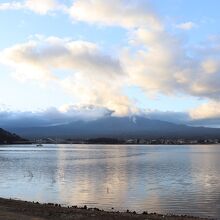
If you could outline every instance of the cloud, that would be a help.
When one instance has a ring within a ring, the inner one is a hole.
[[[75,0],[71,6],[61,3],[63,1],[53,0],[46,0],[42,1],[36,0],[24,0],[23,2],[15,1],[10,2],[0,3],[0,10],[29,10],[33,12],[38,14],[45,15],[51,12],[60,11],[68,15],[75,21],[79,21],[86,22],[91,24],[95,24],[107,26],[117,26],[125,28],[147,27],[153,29],[159,29],[164,28],[158,17],[154,12],[149,4],[148,0],[137,1],[133,0],[114,0],[110,1],[94,0]]]
[[[31,123],[31,127],[44,126],[51,126],[65,124],[80,120],[89,121],[94,120],[105,117],[109,117],[114,116],[114,111],[110,109],[103,107],[98,107],[94,105],[89,105],[71,104],[69,105],[64,105],[58,108],[53,107],[43,110],[33,112],[31,111],[26,111],[20,112],[16,111],[12,111],[8,109],[0,109],[0,127],[29,127]],[[137,116],[145,117],[151,119],[167,121],[180,124],[185,123],[189,123],[191,119],[187,112],[174,112],[170,111],[164,112],[156,110],[144,110],[146,111],[141,111],[133,115],[139,115]]]
[[[168,95],[185,94],[203,98],[216,99],[220,99],[220,88],[219,80],[220,74],[219,57],[217,53],[213,56],[213,46],[207,43],[204,49],[210,53],[205,52],[205,56],[198,54],[193,47],[189,48],[184,40],[168,32],[165,26],[159,17],[151,7],[148,1],[128,1],[119,0],[121,1],[82,0],[75,1],[71,9],[71,15],[75,20],[84,21],[88,23],[99,24],[107,26],[120,26],[128,29],[130,36],[130,50],[123,50],[120,60],[127,75],[127,83],[141,88],[149,96],[161,93]],[[178,27],[187,30],[197,26],[196,24],[190,21],[178,25]]]
[[[213,74],[217,73],[220,69],[220,65],[218,61],[218,60],[211,59],[207,59],[203,61],[202,64],[201,63],[203,69],[205,73],[209,74]]]
[[[66,6],[62,4],[58,3],[58,1],[54,0],[44,0],[43,2],[38,0],[25,0],[27,1],[23,1],[22,3],[17,1],[11,2],[0,3],[0,11],[3,10],[19,10],[23,9],[32,11],[38,14],[44,15],[50,12],[60,10],[60,11],[64,11],[66,10]]]
[[[195,120],[208,119],[214,119],[219,118],[220,120],[220,102],[212,101],[209,102],[204,104],[203,104],[191,110],[190,113],[191,118]]]
[[[187,84],[188,82],[187,74],[183,73],[184,69],[184,63],[185,61],[188,68],[187,60],[179,39],[173,37],[164,31],[153,31],[143,28],[135,30],[131,36],[132,44],[132,48],[137,46],[137,49],[126,50],[122,56],[123,64],[130,76],[131,82],[140,87],[144,91],[148,94],[164,93],[167,95],[172,94],[175,90],[179,90],[178,84]]]
[[[91,105],[70,104],[66,104],[58,108],[52,107],[44,110],[32,111],[13,111],[8,107],[4,105],[0,106],[0,127],[10,128],[21,127],[29,127],[31,123],[31,127],[47,126],[51,126],[67,124],[78,120],[89,121],[99,119],[105,117],[109,117],[114,116],[114,110],[99,106]],[[141,110],[129,116],[139,116],[154,120],[166,121],[177,124],[185,124],[193,126],[219,127],[220,121],[220,111],[218,111],[220,103],[216,102],[208,102],[210,103],[205,103],[189,111],[183,112],[165,111],[149,109]]]
[[[189,21],[190,22],[181,23],[175,26],[178,28],[184,30],[190,30],[198,26],[193,22]]]
[[[190,120],[189,124],[194,126],[194,125],[198,126],[215,127],[219,128],[220,126],[220,102],[211,100],[211,101],[206,102],[188,111],[189,114]]]
[[[145,92],[146,96],[154,96],[158,94],[164,94],[170,96],[175,96],[179,94],[183,94],[216,101],[220,100],[220,68],[219,64],[220,58],[214,44],[208,45],[204,48],[197,50],[187,48],[182,40],[164,30],[151,30],[144,28],[140,28],[132,31],[130,35],[131,42],[130,49],[121,49],[118,57],[114,58],[106,53],[95,43],[84,41],[74,41],[70,39],[63,39],[55,37],[40,37],[22,44],[18,44],[8,48],[0,52],[0,59],[3,64],[7,65],[15,71],[15,76],[23,81],[28,80],[33,80],[42,83],[52,83],[70,93],[78,103],[101,106],[114,110],[116,115],[122,115],[135,113],[139,110],[132,100],[122,90],[129,86],[135,86],[140,88]]]
[[[19,10],[24,8],[24,5],[22,3],[18,2],[9,2],[11,3],[7,2],[5,3],[0,3],[0,11],[3,10]]]
[[[72,70],[75,72],[80,71],[88,73],[89,72],[97,75],[98,74],[100,78],[106,75],[110,77],[114,77],[122,72],[119,61],[103,53],[96,44],[90,42],[84,41],[74,41],[67,39],[63,39],[55,37],[46,38],[31,40],[27,42],[22,44],[18,44],[4,50],[1,53],[2,62],[17,69],[21,69],[23,74],[24,72],[26,76],[26,67],[34,69],[40,73],[37,68],[43,69],[47,72],[53,75],[53,70],[59,69],[66,70]],[[32,75],[32,71],[31,73],[28,68],[28,73],[30,78]]]
[[[123,87],[126,80],[126,76],[121,66],[120,62],[117,58],[113,58],[102,51],[99,46],[93,43],[85,41],[75,41],[67,39],[64,39],[53,37],[31,40],[22,44],[18,44],[0,52],[0,59],[2,63],[8,66],[15,71],[14,76],[22,81],[29,80],[33,80],[40,83],[54,83],[67,91],[76,98],[78,103],[85,104],[93,104],[115,110],[115,114],[126,114],[135,111],[135,107],[133,107],[128,97],[123,94]]]
[[[120,26],[126,28],[146,27],[154,29],[161,29],[162,25],[160,21],[151,8],[148,1],[124,0],[113,0],[109,1],[97,0],[76,0],[73,4],[69,11],[70,16],[75,20],[80,21],[87,22],[87,23],[111,26]]]
[[[90,24],[109,26],[115,26],[125,28],[129,36],[128,43],[125,48],[118,48],[118,55],[114,57],[108,54],[97,44],[86,41],[76,41],[54,37],[34,39],[22,44],[15,45],[0,52],[0,59],[2,63],[10,67],[15,73],[15,77],[22,81],[33,80],[42,83],[55,83],[58,88],[63,89],[73,95],[77,102],[84,105],[89,104],[114,110],[116,115],[123,115],[138,112],[138,108],[122,90],[129,86],[135,86],[143,90],[146,96],[155,96],[160,93],[169,96],[175,96],[181,94],[197,97],[218,103],[220,99],[220,39],[211,40],[196,47],[190,47],[185,39],[170,33],[160,18],[150,5],[149,1],[123,0],[104,1],[100,0],[75,0],[70,8],[65,8],[65,13],[69,14],[74,21],[86,22]],[[47,0],[44,5],[35,0],[29,0],[22,3],[14,2],[0,4],[1,10],[25,8],[43,14],[56,10],[62,10],[62,5],[55,1]],[[211,111],[208,107],[201,106],[189,113],[193,119],[202,118],[199,114],[200,109],[208,118]],[[193,22],[186,22],[178,25],[178,28],[188,30],[196,26]]]
[[[178,124],[186,124],[190,123],[192,119],[191,119],[189,114],[187,113],[189,112],[181,112],[167,111],[153,110],[150,110],[146,111],[142,111],[140,114],[150,119],[160,120],[162,121],[166,121]]]
[[[37,0],[27,0],[25,3],[25,7],[35,12],[43,15],[46,14],[51,11],[61,10],[65,8],[65,6],[60,4],[55,0],[44,0],[43,3],[41,1]]]
[[[134,30],[130,36],[130,41],[131,45],[129,49],[124,50],[121,60],[125,72],[129,73],[130,84],[137,86],[143,90],[148,96],[154,96],[160,93],[171,96],[175,96],[179,94],[183,94],[207,99],[218,100],[220,99],[220,67],[219,65],[220,57],[216,50],[216,47],[208,42],[206,44],[202,49],[203,51],[187,46],[186,42],[180,38],[174,35],[169,33],[165,30],[149,30],[145,28],[141,28]]]
[[[98,107],[94,105],[65,105],[58,108],[52,107],[47,109],[33,112],[29,111],[25,111],[21,112],[17,111],[12,111],[8,109],[0,109],[0,127],[8,128],[25,127],[29,127],[30,125],[33,127],[42,127],[49,126],[62,125],[81,120],[85,121],[89,121],[99,119],[105,117],[110,117],[114,115],[114,111],[111,110],[104,107]],[[194,112],[180,112],[153,110],[143,110],[134,115],[136,115],[154,120],[166,121],[178,124],[186,124],[194,126],[200,126],[219,127],[220,119],[220,112],[216,113],[216,112],[211,115],[207,115],[207,111],[204,111],[205,115],[201,114],[198,115],[195,110]],[[196,114],[195,118],[193,114]]]

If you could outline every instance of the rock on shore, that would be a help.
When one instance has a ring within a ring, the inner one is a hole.
[[[0,199],[0,220],[88,220],[117,220],[115,219],[124,220],[134,220],[132,219],[141,220],[202,220],[202,218],[193,217],[187,216],[162,215],[154,213],[148,214],[146,211],[142,214],[137,214],[133,212],[128,211],[123,213],[121,212],[108,212],[97,209],[99,208],[88,209],[86,206],[79,208],[75,206],[73,207],[62,207],[58,204],[39,204],[37,201],[36,203],[7,199]]]

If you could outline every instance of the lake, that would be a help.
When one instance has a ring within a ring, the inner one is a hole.
[[[15,198],[32,201],[59,203],[65,205],[75,205],[101,208],[109,211],[113,206],[115,210],[136,210],[138,213],[143,211],[163,213],[187,214],[204,217],[212,217],[216,218],[220,217],[220,145],[197,145],[191,146],[185,145],[179,146],[171,145],[156,146],[132,145],[45,145],[42,147],[37,147],[33,145],[11,146],[0,146],[0,197],[9,198]]]

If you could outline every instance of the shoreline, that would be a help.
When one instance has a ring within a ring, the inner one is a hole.
[[[190,146],[209,145],[220,145],[220,143],[193,143],[173,144],[163,144],[159,143],[151,144],[139,144],[131,143],[133,144],[123,143],[89,143],[83,143],[79,142],[73,143],[59,142],[61,143],[42,143],[42,145],[114,145],[131,146],[182,146],[186,145]],[[29,142],[31,143],[15,143],[1,144],[0,142],[0,146],[5,146],[22,145],[31,145],[36,146],[37,144],[33,142]]]
[[[48,203],[46,204],[41,204],[37,202],[30,202],[12,199],[8,199],[0,198],[0,219],[5,220],[56,220],[80,220],[85,220],[89,219],[96,220],[102,220],[100,219],[107,220],[118,219],[127,220],[125,219],[131,220],[135,219],[140,220],[197,220],[211,220],[208,218],[202,218],[184,215],[180,216],[174,215],[164,215],[155,213],[151,213],[143,212],[142,214],[138,214],[135,212],[126,211],[128,212],[107,211],[101,210],[97,208],[87,208],[87,206],[81,207],[74,206],[70,207],[63,207],[59,204]]]

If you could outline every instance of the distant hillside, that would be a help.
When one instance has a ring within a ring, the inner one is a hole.
[[[71,138],[98,138],[102,137],[111,138],[203,138],[201,139],[210,138],[220,138],[220,129],[200,127],[191,127],[191,126],[175,124],[163,121],[155,120],[151,120],[144,117],[109,117],[111,116],[91,121],[83,121],[81,120],[62,125],[43,127],[24,127],[26,128],[13,127],[9,128],[9,130],[27,138],[44,137]]]
[[[0,144],[10,144],[17,143],[21,141],[23,141],[25,140],[20,137],[16,135],[6,131],[1,128],[0,129]]]

